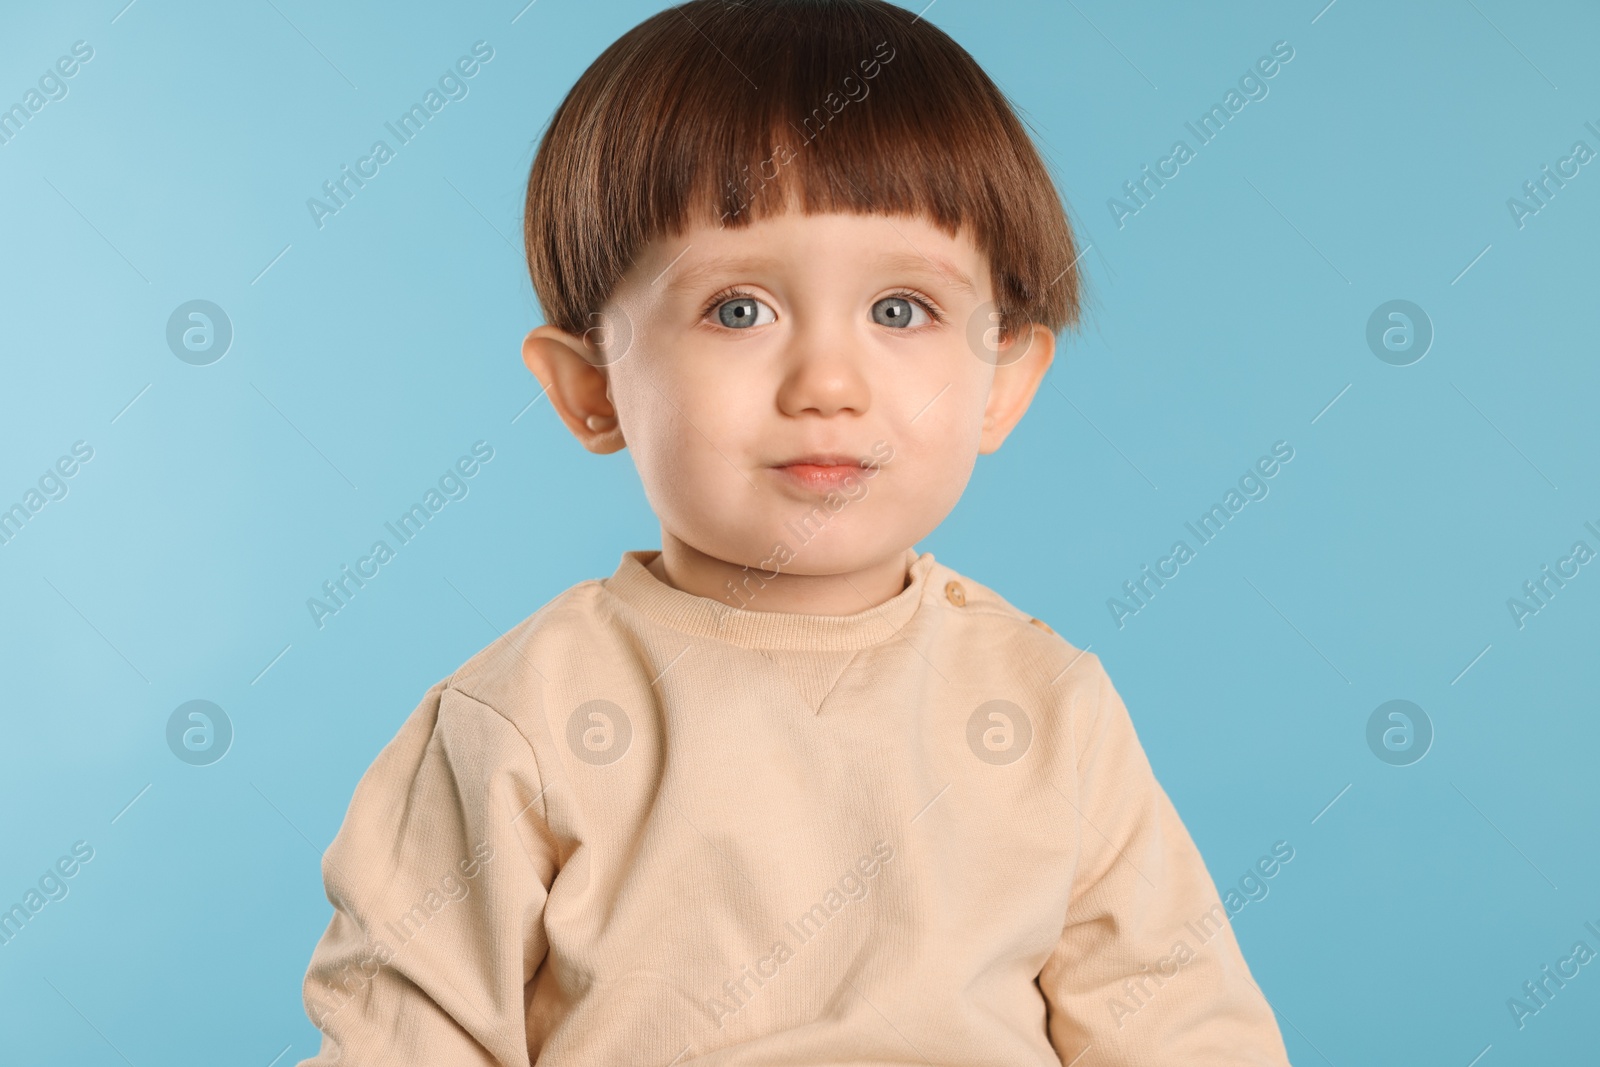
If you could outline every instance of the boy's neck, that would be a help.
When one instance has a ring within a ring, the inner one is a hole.
[[[711,557],[663,530],[663,549],[646,567],[668,586],[731,606],[748,610],[823,615],[854,615],[880,605],[904,591],[909,581],[909,553],[904,552],[857,570],[825,575],[805,575],[782,571],[775,562],[764,567],[748,567]],[[769,577],[774,569],[780,569],[776,577]]]

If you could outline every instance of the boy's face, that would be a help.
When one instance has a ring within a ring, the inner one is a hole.
[[[647,496],[664,530],[706,556],[739,566],[813,575],[850,573],[895,558],[937,527],[960,499],[979,453],[996,450],[1027,407],[1054,353],[1049,329],[1024,327],[1008,345],[994,349],[990,270],[965,231],[955,239],[920,217],[849,214],[803,215],[791,212],[737,230],[702,224],[644,249],[584,339],[543,325],[527,336],[523,358],[545,386],[562,420],[591,452],[630,448]],[[838,459],[832,469],[785,467],[817,455]]]

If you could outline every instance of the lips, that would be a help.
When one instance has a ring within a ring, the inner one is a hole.
[[[799,465],[825,467],[830,466],[842,466],[859,467],[864,462],[859,458],[851,455],[840,453],[819,453],[801,456],[775,464],[776,468]]]
[[[771,469],[781,478],[791,484],[813,492],[830,492],[848,484],[854,479],[860,479],[863,461],[857,457],[839,453],[819,453],[801,456],[773,465]]]

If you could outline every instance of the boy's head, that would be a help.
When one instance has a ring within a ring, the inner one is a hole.
[[[522,352],[568,429],[597,454],[629,447],[664,536],[716,561],[806,575],[848,574],[895,558],[937,526],[960,499],[978,453],[995,451],[1027,408],[1053,356],[1055,333],[1077,323],[1079,289],[1073,236],[1049,174],[1005,98],[964,49],[918,15],[880,0],[697,0],[656,14],[621,37],[585,71],[551,119],[530,172],[524,238],[532,279],[548,323],[527,335]],[[849,471],[784,467],[807,457],[848,464]]]

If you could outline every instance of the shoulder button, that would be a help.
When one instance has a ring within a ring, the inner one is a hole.
[[[950,603],[958,607],[964,606],[966,602],[965,592],[961,584],[953,580],[946,583],[945,588],[945,594]]]
[[[1035,617],[1029,620],[1031,624],[1043,630],[1048,633],[1054,633],[1054,631],[1045,623],[1040,619]]]

